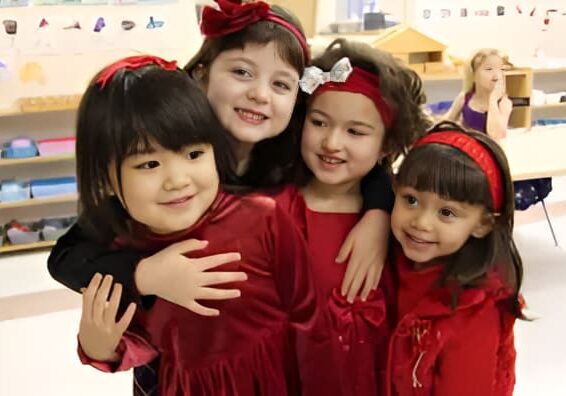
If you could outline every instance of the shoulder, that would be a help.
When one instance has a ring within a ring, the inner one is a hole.
[[[469,100],[472,94],[471,92],[467,92],[461,91],[456,97],[453,104],[461,106],[468,100]]]

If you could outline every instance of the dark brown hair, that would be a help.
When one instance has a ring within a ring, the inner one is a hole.
[[[393,110],[396,114],[395,119],[391,127],[386,129],[382,149],[385,155],[378,166],[382,166],[387,172],[391,173],[391,165],[399,155],[406,153],[414,141],[425,133],[432,123],[422,107],[427,102],[420,77],[412,70],[396,59],[390,54],[363,43],[349,41],[340,38],[333,41],[324,52],[313,60],[313,65],[325,71],[329,71],[337,61],[344,57],[348,57],[352,65],[379,76],[380,90],[384,100]],[[299,184],[305,184],[310,178],[312,174],[303,162],[297,165],[296,177]]]
[[[503,207],[499,213],[494,213],[489,183],[486,176],[474,160],[456,148],[441,144],[433,143],[420,146],[411,150],[402,163],[396,176],[396,185],[401,186],[409,186],[419,191],[434,192],[444,199],[482,206],[493,216],[493,229],[486,237],[479,239],[471,236],[460,250],[446,259],[446,269],[441,283],[454,282],[461,288],[478,286],[490,271],[498,271],[514,290],[514,312],[521,317],[518,301],[518,294],[522,281],[523,272],[522,261],[513,239],[514,205],[514,192],[508,164],[505,154],[498,144],[484,133],[463,130],[457,123],[443,122],[434,126],[429,133],[445,131],[455,131],[468,134],[483,145],[494,157],[500,170],[503,186]]]
[[[170,71],[154,65],[132,70],[120,69],[102,89],[95,77],[83,95],[78,113],[76,153],[81,225],[97,239],[103,242],[112,241],[114,237],[128,232],[131,219],[112,190],[110,179],[110,164],[114,163],[121,191],[121,165],[127,156],[149,150],[154,142],[166,149],[178,152],[188,145],[202,143],[211,144],[214,151],[217,170],[221,183],[233,184],[236,179],[234,172],[234,161],[232,153],[232,137],[221,126],[205,95],[197,84],[182,70]]]
[[[188,62],[184,69],[195,79],[207,83],[209,67],[221,52],[236,49],[243,49],[248,44],[266,45],[274,42],[281,58],[298,71],[299,77],[303,72],[306,61],[302,48],[294,34],[284,27],[272,21],[260,20],[237,32],[213,39],[205,39],[197,54]],[[246,173],[240,179],[243,184],[256,188],[277,186],[290,180],[293,166],[298,154],[299,135],[304,119],[304,104],[301,98],[302,94],[300,93],[288,126],[279,135],[256,143],[251,153]],[[286,21],[293,24],[300,32],[304,32],[299,20],[291,12],[279,6],[272,5],[271,10]]]

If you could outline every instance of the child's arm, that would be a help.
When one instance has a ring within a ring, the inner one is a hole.
[[[462,110],[464,105],[465,99],[465,92],[460,92],[453,102],[452,105],[446,114],[442,117],[444,120],[456,122],[460,122]]]
[[[381,166],[377,166],[362,180],[362,193],[364,200],[364,207],[366,211],[363,217],[351,231],[342,246],[336,260],[340,264],[349,258],[348,265],[341,287],[342,295],[347,296],[347,300],[352,302],[358,293],[364,301],[371,291],[377,287],[387,254],[390,230],[390,214],[394,200],[394,196],[390,178],[386,171]]]
[[[110,295],[113,280],[111,276],[102,277],[100,274],[96,274],[83,294],[83,302],[79,333],[79,354],[81,361],[85,364],[89,364],[103,371],[122,371],[151,362],[157,355],[157,351],[142,338],[133,335],[128,337],[124,335],[133,318],[136,307],[134,303],[130,304],[120,320],[116,323],[116,319],[122,289],[120,284],[115,284]]]
[[[486,124],[486,131],[488,135],[495,139],[500,139],[505,137],[507,133],[507,129],[510,116],[512,109],[512,103],[506,93],[505,88],[504,77],[498,81],[497,85],[491,93],[489,99],[489,105]]]
[[[494,395],[494,390],[498,373],[501,368],[497,365],[501,333],[500,311],[496,307],[492,306],[479,312],[454,335],[452,341],[448,342],[438,361],[433,394],[437,396],[448,396],[457,395],[461,396]],[[511,389],[508,395],[513,394]]]
[[[154,298],[142,296],[156,295],[202,315],[217,315],[219,311],[203,307],[194,300],[198,299],[207,300],[214,299],[218,300],[235,298],[240,295],[239,290],[216,289],[209,286],[225,283],[243,281],[247,276],[241,272],[209,272],[208,270],[229,262],[239,260],[239,253],[229,253],[196,259],[187,258],[184,253],[203,248],[205,243],[193,240],[177,243],[147,258],[134,251],[122,250],[113,250],[109,247],[95,243],[81,229],[78,225],[74,225],[63,237],[58,240],[48,259],[48,268],[53,278],[70,288],[77,291],[86,286],[96,273],[112,275],[115,281],[123,285],[124,291],[121,300],[122,307],[132,302],[150,306]]]

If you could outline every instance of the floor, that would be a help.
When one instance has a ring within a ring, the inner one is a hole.
[[[107,375],[80,364],[76,356],[76,337],[80,313],[78,309],[80,302],[78,296],[64,289],[49,277],[45,265],[47,253],[5,255],[0,259],[0,395],[5,396],[131,395],[131,373]],[[516,326],[516,342],[518,351],[516,396],[542,395],[547,396],[562,396],[566,386],[566,292],[566,178],[557,178],[547,204],[561,247],[555,247],[540,205],[516,215],[516,238],[525,266],[525,278],[523,291],[528,303],[531,316],[537,318],[530,322],[518,322]]]

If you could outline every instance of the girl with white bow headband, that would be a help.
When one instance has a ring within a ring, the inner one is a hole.
[[[312,332],[298,335],[299,364],[304,396],[317,395],[372,395],[381,394],[390,321],[389,304],[393,302],[392,280],[386,265],[378,287],[372,290],[367,299],[357,298],[351,302],[339,291],[346,269],[334,260],[343,240],[362,215],[362,179],[378,166],[390,171],[392,162],[410,146],[429,127],[429,120],[421,109],[425,97],[420,79],[415,73],[388,54],[365,45],[338,39],[306,69],[299,83],[302,90],[308,94],[306,119],[302,131],[301,149],[302,159],[298,171],[298,182],[296,186],[287,186],[277,199],[292,215],[296,223],[306,236],[320,308],[319,321]],[[373,184],[374,193],[381,194],[393,193]],[[389,219],[385,219],[384,226],[389,230]]]

